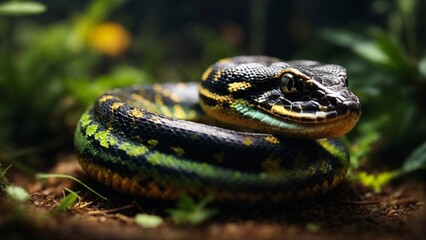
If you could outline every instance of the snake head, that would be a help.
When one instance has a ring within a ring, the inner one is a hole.
[[[211,116],[232,124],[238,122],[242,126],[267,132],[295,137],[312,138],[338,137],[350,131],[355,125],[361,115],[361,107],[358,97],[349,90],[346,69],[338,65],[320,63],[312,61],[296,61],[284,62],[274,58],[260,57],[242,57],[213,65],[216,70],[216,81],[211,83],[204,81],[200,90],[211,89],[211,92],[228,93]],[[217,77],[217,71],[220,71],[220,78]],[[221,114],[219,111],[227,111]],[[218,80],[224,81],[221,84]]]
[[[313,65],[310,61],[311,65],[291,65],[283,70],[280,76],[279,89],[281,91],[278,98],[274,100],[270,99],[272,106],[271,112],[275,113],[279,116],[285,117],[295,121],[308,122],[324,122],[352,115],[358,116],[361,111],[361,106],[358,97],[349,90],[346,69],[338,65]],[[284,108],[296,114],[281,114],[278,108]]]

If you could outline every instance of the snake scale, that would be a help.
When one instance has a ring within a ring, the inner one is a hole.
[[[276,58],[261,56],[242,56],[219,60],[203,73],[200,83],[166,83],[147,86],[140,85],[110,90],[99,97],[91,107],[82,115],[75,132],[75,146],[80,164],[87,174],[96,180],[118,191],[151,198],[173,200],[185,193],[196,198],[202,198],[209,194],[213,195],[217,201],[248,202],[278,202],[289,199],[302,198],[327,192],[343,180],[349,166],[349,153],[344,143],[336,138],[351,130],[361,115],[361,106],[359,100],[348,88],[346,70],[341,66],[310,61],[282,61]]]

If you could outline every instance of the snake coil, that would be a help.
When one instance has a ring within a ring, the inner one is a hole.
[[[202,76],[200,83],[171,83],[113,89],[101,95],[91,107],[82,115],[75,132],[75,146],[81,167],[94,179],[116,190],[144,197],[173,200],[183,193],[199,198],[211,193],[218,201],[252,202],[269,201],[277,202],[291,198],[299,198],[327,192],[342,181],[348,169],[349,159],[348,151],[344,144],[336,138],[351,130],[359,119],[361,108],[358,98],[347,88],[346,70],[342,66],[322,64],[312,61],[296,61],[284,62],[275,58],[260,56],[243,56],[221,60],[209,67]]]

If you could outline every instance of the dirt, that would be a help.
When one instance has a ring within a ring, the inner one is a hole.
[[[85,175],[73,155],[61,156],[57,164],[48,172],[68,174],[76,177],[108,197],[108,201],[102,200],[72,180],[62,179],[37,180],[19,173],[10,172],[7,176],[12,183],[25,187],[31,194],[30,200],[24,205],[14,203],[6,196],[0,196],[0,239],[174,239],[341,239],[422,239],[426,234],[426,210],[422,207],[426,194],[426,182],[415,177],[403,179],[386,187],[379,193],[354,183],[346,182],[327,195],[318,198],[270,206],[211,206],[219,210],[219,214],[198,226],[177,226],[166,213],[165,209],[174,207],[174,203],[143,199],[136,199],[130,196],[115,192],[94,182]],[[138,213],[157,214],[165,219],[165,223],[156,228],[149,229],[138,226],[133,217]],[[64,187],[78,192],[81,198],[71,209],[60,212],[53,211],[64,196]]]

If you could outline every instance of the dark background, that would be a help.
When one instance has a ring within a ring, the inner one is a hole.
[[[22,162],[32,164],[43,155],[72,150],[73,131],[80,114],[106,89],[134,84],[150,84],[154,82],[181,81],[197,81],[204,69],[219,59],[230,56],[258,54],[275,56],[284,59],[308,59],[343,65],[348,69],[351,90],[360,97],[363,108],[363,115],[357,127],[346,138],[351,149],[352,165],[356,168],[374,160],[384,164],[385,168],[399,168],[426,140],[426,116],[424,91],[426,87],[425,18],[426,5],[424,0],[324,1],[292,0],[212,1],[198,0],[176,1],[169,0],[149,1],[99,1],[71,1],[45,0],[40,2],[48,9],[41,14],[29,15],[4,15],[0,17],[0,121],[1,125],[0,142],[1,160],[5,162]],[[130,37],[130,44],[118,53],[111,55],[90,43],[91,34],[102,24],[111,22],[119,26]]]

